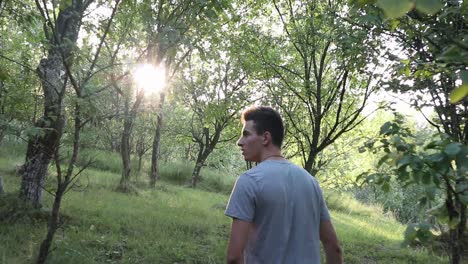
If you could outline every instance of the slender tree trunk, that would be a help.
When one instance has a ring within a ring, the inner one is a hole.
[[[194,189],[199,179],[199,175],[200,171],[208,157],[212,152],[219,141],[222,132],[225,126],[219,125],[215,125],[214,134],[210,138],[210,132],[209,128],[204,127],[203,132],[203,136],[201,140],[198,140],[199,147],[199,151],[197,157],[196,163],[194,169],[192,173],[192,178],[191,185]]]
[[[40,78],[44,94],[44,116],[35,124],[41,132],[29,138],[25,162],[22,168],[22,178],[20,190],[20,197],[25,200],[31,202],[34,207],[40,207],[42,200],[42,189],[50,162],[60,141],[65,123],[63,111],[63,100],[66,89],[67,81],[65,62],[70,67],[72,60],[72,52],[75,46],[80,28],[83,13],[89,3],[85,4],[81,1],[73,1],[72,5],[60,11],[52,33],[51,31],[48,39],[50,46],[47,58],[41,60],[40,64],[36,70]]]
[[[4,106],[3,92],[4,86],[4,81],[2,80],[0,80],[0,114],[3,115],[5,113]],[[4,135],[4,129],[5,129],[1,123],[1,119],[0,121],[0,145],[1,145]],[[0,53],[1,55],[1,50]]]
[[[0,195],[4,194],[5,192],[3,184],[2,176],[0,176]]]
[[[131,133],[131,125],[132,127],[131,120],[128,119],[130,118],[125,118],[124,125],[124,129],[122,134],[121,147],[121,152],[120,150],[122,161],[123,166],[122,171],[122,176],[120,182],[119,189],[123,191],[127,191],[130,178],[131,169],[130,160],[130,145],[129,141]]]
[[[195,188],[197,183],[199,179],[199,174],[204,163],[203,161],[200,161],[196,163],[194,169],[192,173],[192,177],[191,186],[193,188]]]
[[[199,149],[199,150],[196,161],[195,166],[192,172],[191,187],[194,188],[195,188],[197,183],[199,179],[199,174],[204,163],[208,155],[205,155],[206,152],[208,152],[206,147],[202,144],[200,144]]]
[[[57,150],[55,158],[57,170],[57,189],[55,193],[55,197],[51,213],[48,222],[48,229],[46,237],[41,244],[37,261],[38,264],[45,263],[50,250],[55,233],[60,226],[60,217],[59,217],[62,198],[70,184],[72,184],[74,179],[78,174],[74,175],[73,173],[75,164],[78,157],[80,146],[80,139],[82,126],[81,117],[81,108],[78,102],[76,103],[74,116],[75,120],[74,125],[73,152],[69,162],[65,177],[62,177],[62,172]],[[82,98],[80,89],[77,93],[78,98]],[[83,170],[87,167],[85,166],[82,170]]]
[[[144,154],[145,153],[138,153],[138,166],[137,170],[139,174],[141,172],[142,162],[142,158]]]
[[[4,130],[1,126],[0,129],[0,146],[2,143],[5,135]]]
[[[60,222],[59,215],[60,207],[63,194],[62,187],[59,187],[59,190],[57,190],[53,205],[51,214],[48,221],[48,231],[46,237],[42,242],[40,248],[39,255],[37,260],[37,264],[43,264],[46,260],[49,253],[49,250],[53,240],[54,235],[59,227],[59,220]]]
[[[123,167],[121,181],[120,179],[120,184],[118,189],[125,192],[129,190],[129,186],[131,169],[130,152],[131,152],[130,139],[132,133],[134,121],[140,104],[142,100],[144,95],[141,90],[137,95],[136,99],[131,109],[129,109],[129,104],[128,99],[125,104],[126,111],[124,119],[124,125],[121,142],[121,154]]]
[[[159,158],[161,144],[160,143],[161,136],[163,125],[163,107],[165,99],[165,93],[163,90],[160,94],[160,99],[158,107],[157,121],[157,125],[153,142],[150,177],[150,186],[151,188],[155,188],[156,181],[160,178],[159,172],[159,162],[160,156]]]
[[[317,168],[315,168],[315,161],[318,153],[316,151],[312,150],[310,150],[306,161],[304,165],[304,169],[310,173],[314,176],[317,171]]]

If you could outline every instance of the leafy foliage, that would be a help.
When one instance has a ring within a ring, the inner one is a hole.
[[[427,217],[434,216],[439,223],[457,232],[466,224],[466,209],[468,202],[468,157],[468,147],[458,142],[454,142],[450,137],[444,134],[436,134],[427,141],[419,141],[405,125],[402,116],[396,115],[395,120],[386,123],[381,127],[378,139],[366,143],[366,148],[375,151],[383,151],[383,155],[378,163],[377,167],[388,166],[389,170],[387,173],[376,171],[372,173],[362,175],[363,182],[378,185],[385,191],[389,191],[392,179],[402,186],[415,185],[424,186],[425,191],[418,201],[422,206],[432,202],[436,202],[436,206],[426,212]],[[422,223],[408,226],[405,238],[409,241],[417,239],[421,242],[427,241],[432,237],[430,228],[427,223]],[[463,231],[461,231],[459,239],[463,241]],[[437,195],[442,190],[440,200]],[[460,241],[451,241],[455,244]]]

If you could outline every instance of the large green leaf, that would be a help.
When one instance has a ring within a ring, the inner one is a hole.
[[[468,195],[460,195],[460,199],[463,204],[467,205],[468,203]]]
[[[455,156],[462,150],[462,146],[461,143],[455,142],[449,144],[445,147],[444,152],[448,155],[453,157]]]
[[[463,99],[464,97],[468,96],[468,84],[463,84],[452,91],[450,95],[450,102],[452,103],[456,103]]]
[[[414,4],[411,0],[378,0],[377,5],[378,6],[383,9],[383,10],[387,17],[392,18],[396,18],[400,17],[404,15],[413,8]]]
[[[460,59],[461,49],[458,47],[454,45],[450,45],[452,46],[448,46],[437,59],[443,62],[450,62],[457,61]]]
[[[416,0],[416,9],[420,11],[427,14],[432,15],[436,13],[443,7],[443,3],[439,0]]]

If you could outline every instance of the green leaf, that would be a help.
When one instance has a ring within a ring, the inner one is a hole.
[[[460,73],[461,81],[462,79],[463,84],[468,84],[468,71],[466,70],[462,70]]]
[[[416,0],[416,9],[424,13],[429,15],[433,15],[439,11],[444,5],[440,0]]]
[[[461,220],[459,216],[456,216],[449,220],[448,225],[450,229],[455,229],[460,222]]]
[[[396,18],[400,17],[404,15],[409,11],[410,11],[414,4],[411,0],[378,0],[376,5],[383,9],[384,12],[387,17],[392,18]]]
[[[455,187],[455,191],[458,193],[461,193],[467,191],[468,194],[468,182],[464,182],[464,183],[457,184]]]
[[[385,155],[380,159],[379,160],[377,164],[377,167],[379,167],[384,163],[390,158],[390,155]]]
[[[457,168],[460,172],[461,173],[466,173],[466,172],[468,169],[468,147],[464,145],[462,148],[462,149],[457,155],[455,159],[456,160]]]
[[[466,83],[465,83],[453,90],[450,94],[450,102],[453,104],[458,102],[467,96],[468,96],[468,82]]]
[[[457,155],[462,149],[462,147],[461,143],[455,142],[449,144],[445,147],[444,151],[447,155],[452,156],[452,157]]]
[[[445,62],[449,62],[456,61],[460,58],[461,51],[457,46],[453,45],[450,45],[437,59]]]
[[[7,79],[8,78],[8,74],[0,67],[0,81],[3,81]]]
[[[390,122],[386,122],[381,126],[380,131],[380,135],[385,135],[389,134],[390,128],[392,127],[392,123]]]
[[[390,31],[394,32],[398,27],[400,23],[400,21],[396,19],[392,19],[389,23],[390,29]]]
[[[441,153],[437,153],[429,155],[425,158],[425,159],[432,162],[437,163],[443,161],[445,157],[446,156]]]
[[[397,164],[397,168],[400,168],[401,167],[409,164],[412,163],[412,156],[410,155],[404,155],[403,158],[402,158],[398,160],[396,166]]]
[[[463,204],[466,205],[468,204],[468,195],[460,195],[460,199]]]

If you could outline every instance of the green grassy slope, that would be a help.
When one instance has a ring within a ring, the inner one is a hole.
[[[65,224],[55,235],[54,248],[47,263],[223,263],[231,220],[223,215],[224,207],[228,199],[227,195],[191,189],[160,182],[156,190],[151,190],[141,187],[138,195],[130,195],[114,192],[120,176],[115,173],[90,169],[81,178],[82,186],[66,195],[62,206]],[[393,220],[385,217],[375,208],[364,206],[351,199],[335,198],[331,196],[329,202],[334,223],[343,246],[346,263],[448,263],[447,258],[441,258],[426,251],[400,247],[404,227]],[[0,263],[29,263],[33,261],[40,243],[46,232],[45,220],[41,217],[29,216],[7,221],[0,222]],[[0,198],[0,211],[9,205],[4,202],[10,196],[16,196],[20,178],[14,174],[14,164],[21,164],[21,158],[13,158],[4,154],[0,156],[0,174],[3,178],[8,195]],[[50,207],[51,198],[50,194],[45,194],[46,202]]]

